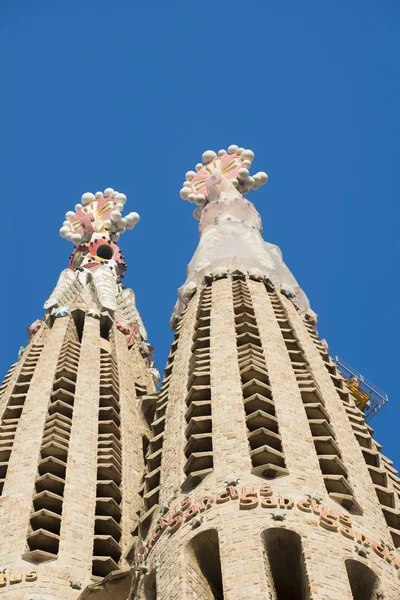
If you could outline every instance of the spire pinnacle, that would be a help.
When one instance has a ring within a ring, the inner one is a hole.
[[[87,192],[82,195],[80,203],[75,205],[75,211],[68,211],[65,216],[65,220],[60,230],[60,235],[64,238],[76,245],[91,241],[94,234],[99,234],[106,235],[114,242],[118,241],[120,234],[124,233],[127,229],[133,229],[140,218],[137,212],[132,212],[123,217],[122,214],[127,197],[123,194],[113,190],[112,188],[108,188],[101,192],[94,193]]]
[[[249,169],[254,158],[254,153],[250,150],[239,147],[236,145],[230,145],[227,150],[221,150],[217,153],[211,150],[204,152],[202,156],[202,162],[196,165],[196,171],[188,171],[186,174],[186,179],[180,192],[181,198],[197,204],[200,209],[195,209],[194,214],[195,218],[199,219],[201,210],[209,201],[209,187],[207,184],[209,177],[218,172],[223,177],[230,180],[239,193],[243,195],[248,193],[250,189],[255,190],[267,182],[269,176],[264,172],[258,172],[254,175],[250,175]]]

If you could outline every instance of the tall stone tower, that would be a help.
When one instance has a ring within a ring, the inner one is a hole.
[[[153,392],[156,373],[151,357],[152,349],[146,341],[146,333],[136,307],[134,293],[121,284],[126,265],[116,242],[126,228],[131,229],[139,219],[137,213],[121,215],[127,197],[109,188],[95,195],[87,193],[73,211],[68,212],[60,234],[75,244],[68,268],[63,271],[51,296],[45,304],[46,315],[28,327],[30,340],[16,364],[11,367],[0,390],[1,423],[0,428],[1,457],[0,502],[0,598],[15,600],[42,600],[111,597],[112,593],[126,599],[130,588],[130,571],[125,555],[131,546],[131,533],[140,505],[139,493],[144,465],[142,435],[147,436],[148,427],[137,408],[140,397]]]
[[[200,243],[193,257],[173,315],[174,336],[161,389],[155,397],[151,439],[147,453],[143,508],[138,529],[136,575],[130,598],[166,600],[262,600],[398,600],[400,596],[400,481],[390,460],[383,456],[361,411],[330,355],[326,343],[318,337],[316,316],[276,247],[263,241],[260,217],[254,205],[242,196],[266,181],[266,173],[248,174],[254,153],[232,145],[227,152],[206,152],[194,171],[188,171],[180,196],[198,205],[193,215],[199,220]]]

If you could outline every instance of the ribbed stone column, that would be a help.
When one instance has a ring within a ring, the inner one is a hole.
[[[185,414],[187,408],[185,402],[187,394],[187,386],[193,336],[199,299],[199,295],[197,293],[191,300],[183,317],[177,349],[174,359],[173,370],[170,383],[167,409],[166,414],[166,423],[162,459],[161,485],[160,494],[160,505],[170,501],[173,496],[178,494],[184,478],[184,466],[185,462],[184,447],[186,443],[185,432],[186,425]]]
[[[227,476],[251,471],[251,463],[247,438],[243,400],[239,369],[235,330],[231,278],[224,278],[212,283],[212,299],[210,344],[211,352],[211,373],[214,467],[217,480],[223,483]]]
[[[21,565],[21,557],[27,549],[27,536],[34,489],[34,484],[37,473],[37,466],[43,431],[58,358],[71,317],[66,317],[55,320],[47,339],[31,382],[20,421],[17,429],[3,493],[2,504],[7,507],[2,512],[0,519],[2,535],[0,541],[0,558],[1,564],[13,566],[17,563]],[[27,563],[25,568],[29,569],[31,565]]]
[[[297,382],[285,344],[266,289],[263,283],[248,280],[248,285],[251,293],[261,339],[271,381],[271,385],[282,439],[284,453],[286,458],[289,476],[278,480],[275,485],[291,493],[297,490],[313,492],[323,495],[325,488]]]
[[[73,418],[69,446],[64,497],[58,563],[70,569],[71,579],[82,584],[90,582],[93,550],[94,520],[96,495],[97,451],[97,436],[99,401],[100,359],[100,333],[99,320],[86,315],[84,324],[75,394]]]
[[[388,532],[378,499],[374,490],[360,446],[355,437],[343,403],[337,393],[321,356],[309,335],[300,317],[292,303],[283,298],[295,332],[304,349],[305,355],[309,363],[316,381],[322,392],[336,433],[337,441],[343,457],[343,461],[349,472],[349,477],[363,511],[363,515],[352,515],[353,520],[361,527],[368,525],[370,535],[377,539],[389,540]]]
[[[122,512],[121,527],[122,533],[120,543],[123,557],[132,542],[131,532],[137,517],[136,512],[140,509],[141,499],[138,493],[141,483],[144,467],[144,460],[142,446],[142,436],[145,432],[145,425],[138,411],[139,404],[136,396],[134,384],[143,374],[132,361],[127,345],[125,336],[114,328],[111,341],[111,347],[118,365],[120,413],[121,422],[122,462],[122,480],[121,484],[122,496]],[[149,393],[153,393],[153,389],[148,389]],[[143,369],[143,358],[140,363]]]

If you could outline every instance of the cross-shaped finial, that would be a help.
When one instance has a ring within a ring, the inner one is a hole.
[[[102,192],[98,192],[95,194],[88,192],[82,195],[81,202],[83,203],[75,205],[75,211],[70,211],[66,213],[66,218],[60,230],[60,235],[75,244],[78,244],[90,241],[94,233],[105,234],[115,243],[119,238],[120,234],[124,233],[127,229],[132,229],[139,220],[139,214],[133,211],[124,217],[122,214],[127,197],[125,195],[113,190],[112,188],[108,188]]]
[[[247,194],[251,189],[256,190],[268,181],[267,173],[259,172],[254,175],[250,175],[249,169],[254,158],[254,153],[250,150],[238,147],[237,145],[230,145],[227,150],[221,150],[217,153],[211,150],[204,152],[202,156],[202,162],[196,165],[196,171],[188,171],[186,174],[186,179],[180,192],[181,198],[197,204],[201,209],[206,205],[209,200],[209,187],[210,176],[217,173],[223,178],[230,180],[240,194]]]

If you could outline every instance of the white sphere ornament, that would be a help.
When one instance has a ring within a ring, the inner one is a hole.
[[[108,229],[111,225],[111,221],[107,219],[107,220],[104,221],[103,224],[106,229]]]
[[[81,198],[81,201],[83,205],[86,205],[95,200],[95,196],[93,193],[87,192],[83,194]]]
[[[193,212],[193,215],[196,220],[200,220],[201,216],[201,210],[200,208],[196,208]]]
[[[251,166],[251,161],[249,160],[243,160],[242,165],[246,168],[250,168]]]
[[[104,197],[107,197],[112,195],[114,191],[113,188],[106,188],[104,191]]]
[[[129,214],[130,220],[132,220],[134,224],[137,224],[140,220],[140,215],[136,212],[132,212],[130,213]]]
[[[68,221],[69,220],[73,217],[75,216],[75,212],[73,211],[68,211],[65,215],[65,217]]]
[[[72,232],[69,231],[66,235],[66,239],[69,241],[72,241],[72,236],[73,236]]]
[[[115,202],[117,202],[123,204],[127,201],[127,198],[125,194],[120,193],[116,193],[115,197],[114,198]]]
[[[75,211],[79,211],[82,207],[82,204],[79,203],[75,205]]]
[[[190,188],[186,187],[183,187],[180,191],[180,195],[181,199],[186,200],[188,200],[190,192]]]
[[[239,147],[237,151],[238,154],[242,154],[245,149],[243,147]]]
[[[249,173],[248,169],[244,168],[240,168],[237,174],[237,178],[242,181],[248,178],[249,177]]]
[[[124,205],[120,203],[117,203],[115,206],[115,210],[122,211],[124,209]]]
[[[75,244],[77,244],[81,243],[82,239],[82,236],[79,234],[72,234],[71,239],[71,241]]]
[[[248,149],[247,149],[242,152],[242,157],[244,160],[248,160],[253,161],[254,159],[254,152]]]
[[[218,151],[218,155],[219,157],[227,153],[225,149],[221,149]]]
[[[185,181],[182,186],[182,187],[186,187],[190,189],[191,189],[191,183],[189,181]]]
[[[70,226],[70,222],[69,220],[65,220],[63,223],[62,227],[67,227],[69,230]]]
[[[118,211],[116,210],[112,210],[110,214],[111,221],[115,222],[119,221],[121,217],[121,213]]]
[[[239,148],[237,145],[230,145],[228,148],[228,154],[230,154],[237,153],[237,152]]]
[[[206,150],[202,155],[202,161],[205,165],[206,164],[210,162],[217,157],[217,155],[214,151],[210,150]]]
[[[117,242],[119,239],[120,235],[117,231],[116,233],[113,233],[110,237],[112,241]]]
[[[127,223],[126,218],[121,218],[117,223],[117,227],[120,229],[122,229],[126,228]]]
[[[62,238],[66,238],[66,236],[70,231],[70,229],[66,227],[61,227],[59,231],[60,235]]]
[[[260,184],[263,185],[268,182],[268,175],[264,172],[258,172],[257,174],[258,176],[259,181],[260,179]]]
[[[196,197],[197,196],[193,193],[190,193],[188,197],[188,199],[190,202],[194,202]]]
[[[198,171],[203,168],[203,164],[201,163],[197,163],[195,167],[196,169],[196,171]]]
[[[239,184],[239,183],[238,179],[232,179],[231,182],[234,186],[235,187],[237,188]]]
[[[185,178],[187,181],[191,181],[196,174],[194,171],[188,171],[185,176]]]
[[[101,191],[97,191],[95,195],[96,200],[97,199],[103,196],[103,193]]]

